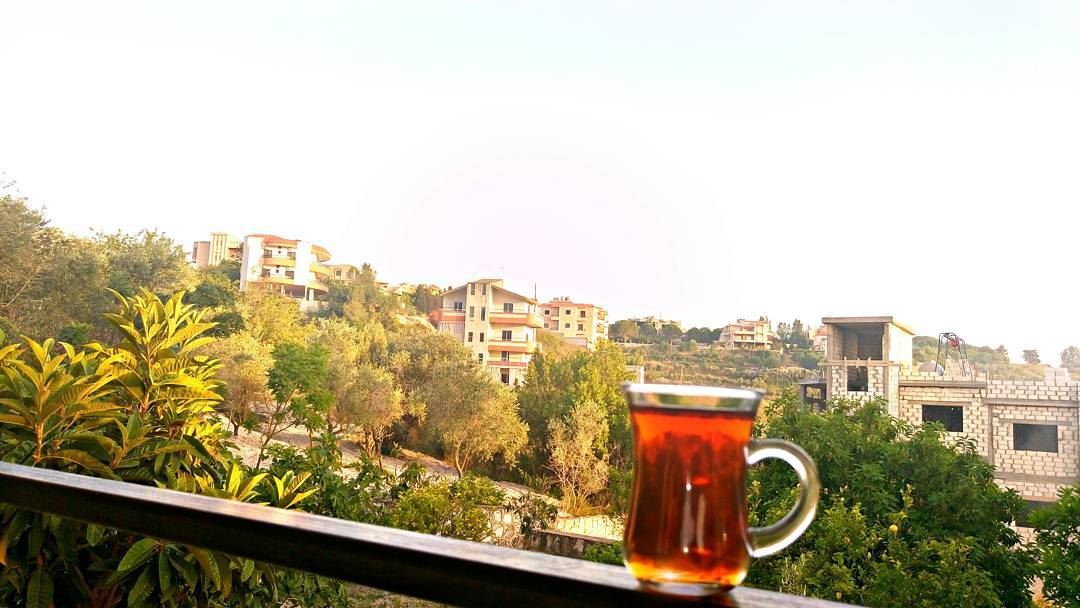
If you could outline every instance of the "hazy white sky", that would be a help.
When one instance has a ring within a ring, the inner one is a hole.
[[[618,2],[111,2],[0,1],[0,171],[68,230],[160,228],[188,246],[213,230],[273,233],[320,242],[341,262],[371,262],[384,280],[457,284],[476,276],[503,275],[512,289],[600,303],[616,318],[656,313],[694,325],[718,326],[740,315],[818,321],[823,314],[893,314],[926,335],[952,329],[975,344],[1005,344],[1014,356],[1034,346],[1052,363],[1066,344],[1079,344],[1076,205],[1080,198],[1080,3],[1074,2]]]

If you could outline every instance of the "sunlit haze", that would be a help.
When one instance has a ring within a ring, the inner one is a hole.
[[[652,314],[712,328],[749,315],[817,323],[822,315],[892,314],[925,335],[952,329],[973,344],[1006,345],[1015,360],[1024,348],[1038,348],[1045,362],[1056,364],[1062,348],[1079,343],[1076,205],[1080,198],[1080,5],[1074,2],[770,3],[544,3],[8,2],[0,6],[0,172],[59,226],[75,231],[157,228],[189,246],[212,231],[273,233],[317,242],[331,251],[334,262],[371,263],[385,281],[457,285],[479,276],[503,276],[509,288],[604,305],[613,319]]]

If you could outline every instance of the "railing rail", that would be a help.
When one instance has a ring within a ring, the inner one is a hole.
[[[624,568],[334,519],[309,514],[0,462],[0,501],[17,507],[44,512],[324,575],[397,593],[460,606],[691,606],[702,602],[645,592]],[[728,594],[715,596],[706,604],[716,606],[824,608],[836,603],[740,587]]]

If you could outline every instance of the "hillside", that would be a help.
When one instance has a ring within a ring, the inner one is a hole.
[[[817,358],[804,350],[783,354],[772,351],[729,351],[717,348],[699,347],[690,348],[685,346],[678,349],[662,344],[636,347],[624,346],[629,362],[646,365],[646,381],[664,383],[743,386],[763,389],[770,396],[778,394],[785,386],[816,375],[816,364]]]

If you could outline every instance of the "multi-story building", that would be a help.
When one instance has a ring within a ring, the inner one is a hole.
[[[328,291],[327,282],[330,278],[330,269],[324,264],[331,256],[325,248],[306,241],[287,239],[278,236],[265,234],[254,234],[245,236],[241,263],[240,290],[245,291],[253,285],[266,286],[278,292],[300,300],[302,308],[318,306],[314,302],[323,298]]]
[[[672,325],[682,330],[682,327],[680,321],[672,320],[667,320],[659,317],[651,316],[629,319],[639,325],[650,325],[658,333],[660,333],[665,325]]]
[[[333,280],[349,282],[360,277],[362,270],[351,264],[325,264],[328,270],[329,278]]]
[[[568,298],[555,298],[541,306],[546,329],[560,334],[564,340],[587,348],[591,350],[595,348],[599,340],[608,339],[608,326],[607,311],[601,307],[591,304],[574,303]]]
[[[763,317],[757,320],[738,319],[735,323],[729,324],[721,329],[718,341],[723,347],[732,350],[738,349],[759,350],[770,350],[778,340],[778,336],[772,329],[771,323],[768,318]]]
[[[241,260],[243,251],[243,241],[223,232],[213,232],[209,241],[194,241],[191,257],[191,263],[198,268],[204,268],[217,265],[226,260]]]
[[[944,369],[933,365],[933,371],[920,371],[912,365],[912,338],[915,332],[888,316],[876,317],[835,317],[822,319],[828,333],[826,358],[820,366],[824,375],[820,383],[827,397],[844,397],[862,400],[878,397],[885,399],[889,414],[914,425],[933,421],[942,424],[950,439],[974,440],[977,452],[994,466],[997,484],[1016,490],[1032,507],[1054,502],[1060,489],[1080,481],[1080,382],[1071,381],[1067,370],[1049,368],[1044,381],[992,379],[969,365],[946,359]],[[1020,531],[1027,537],[1031,531],[1021,526]]]
[[[455,336],[472,351],[475,358],[490,370],[494,378],[508,385],[516,385],[523,381],[526,368],[537,349],[536,330],[544,326],[543,317],[538,313],[536,300],[504,288],[502,279],[480,279],[441,293],[441,307],[432,312],[432,323],[438,330]]]

